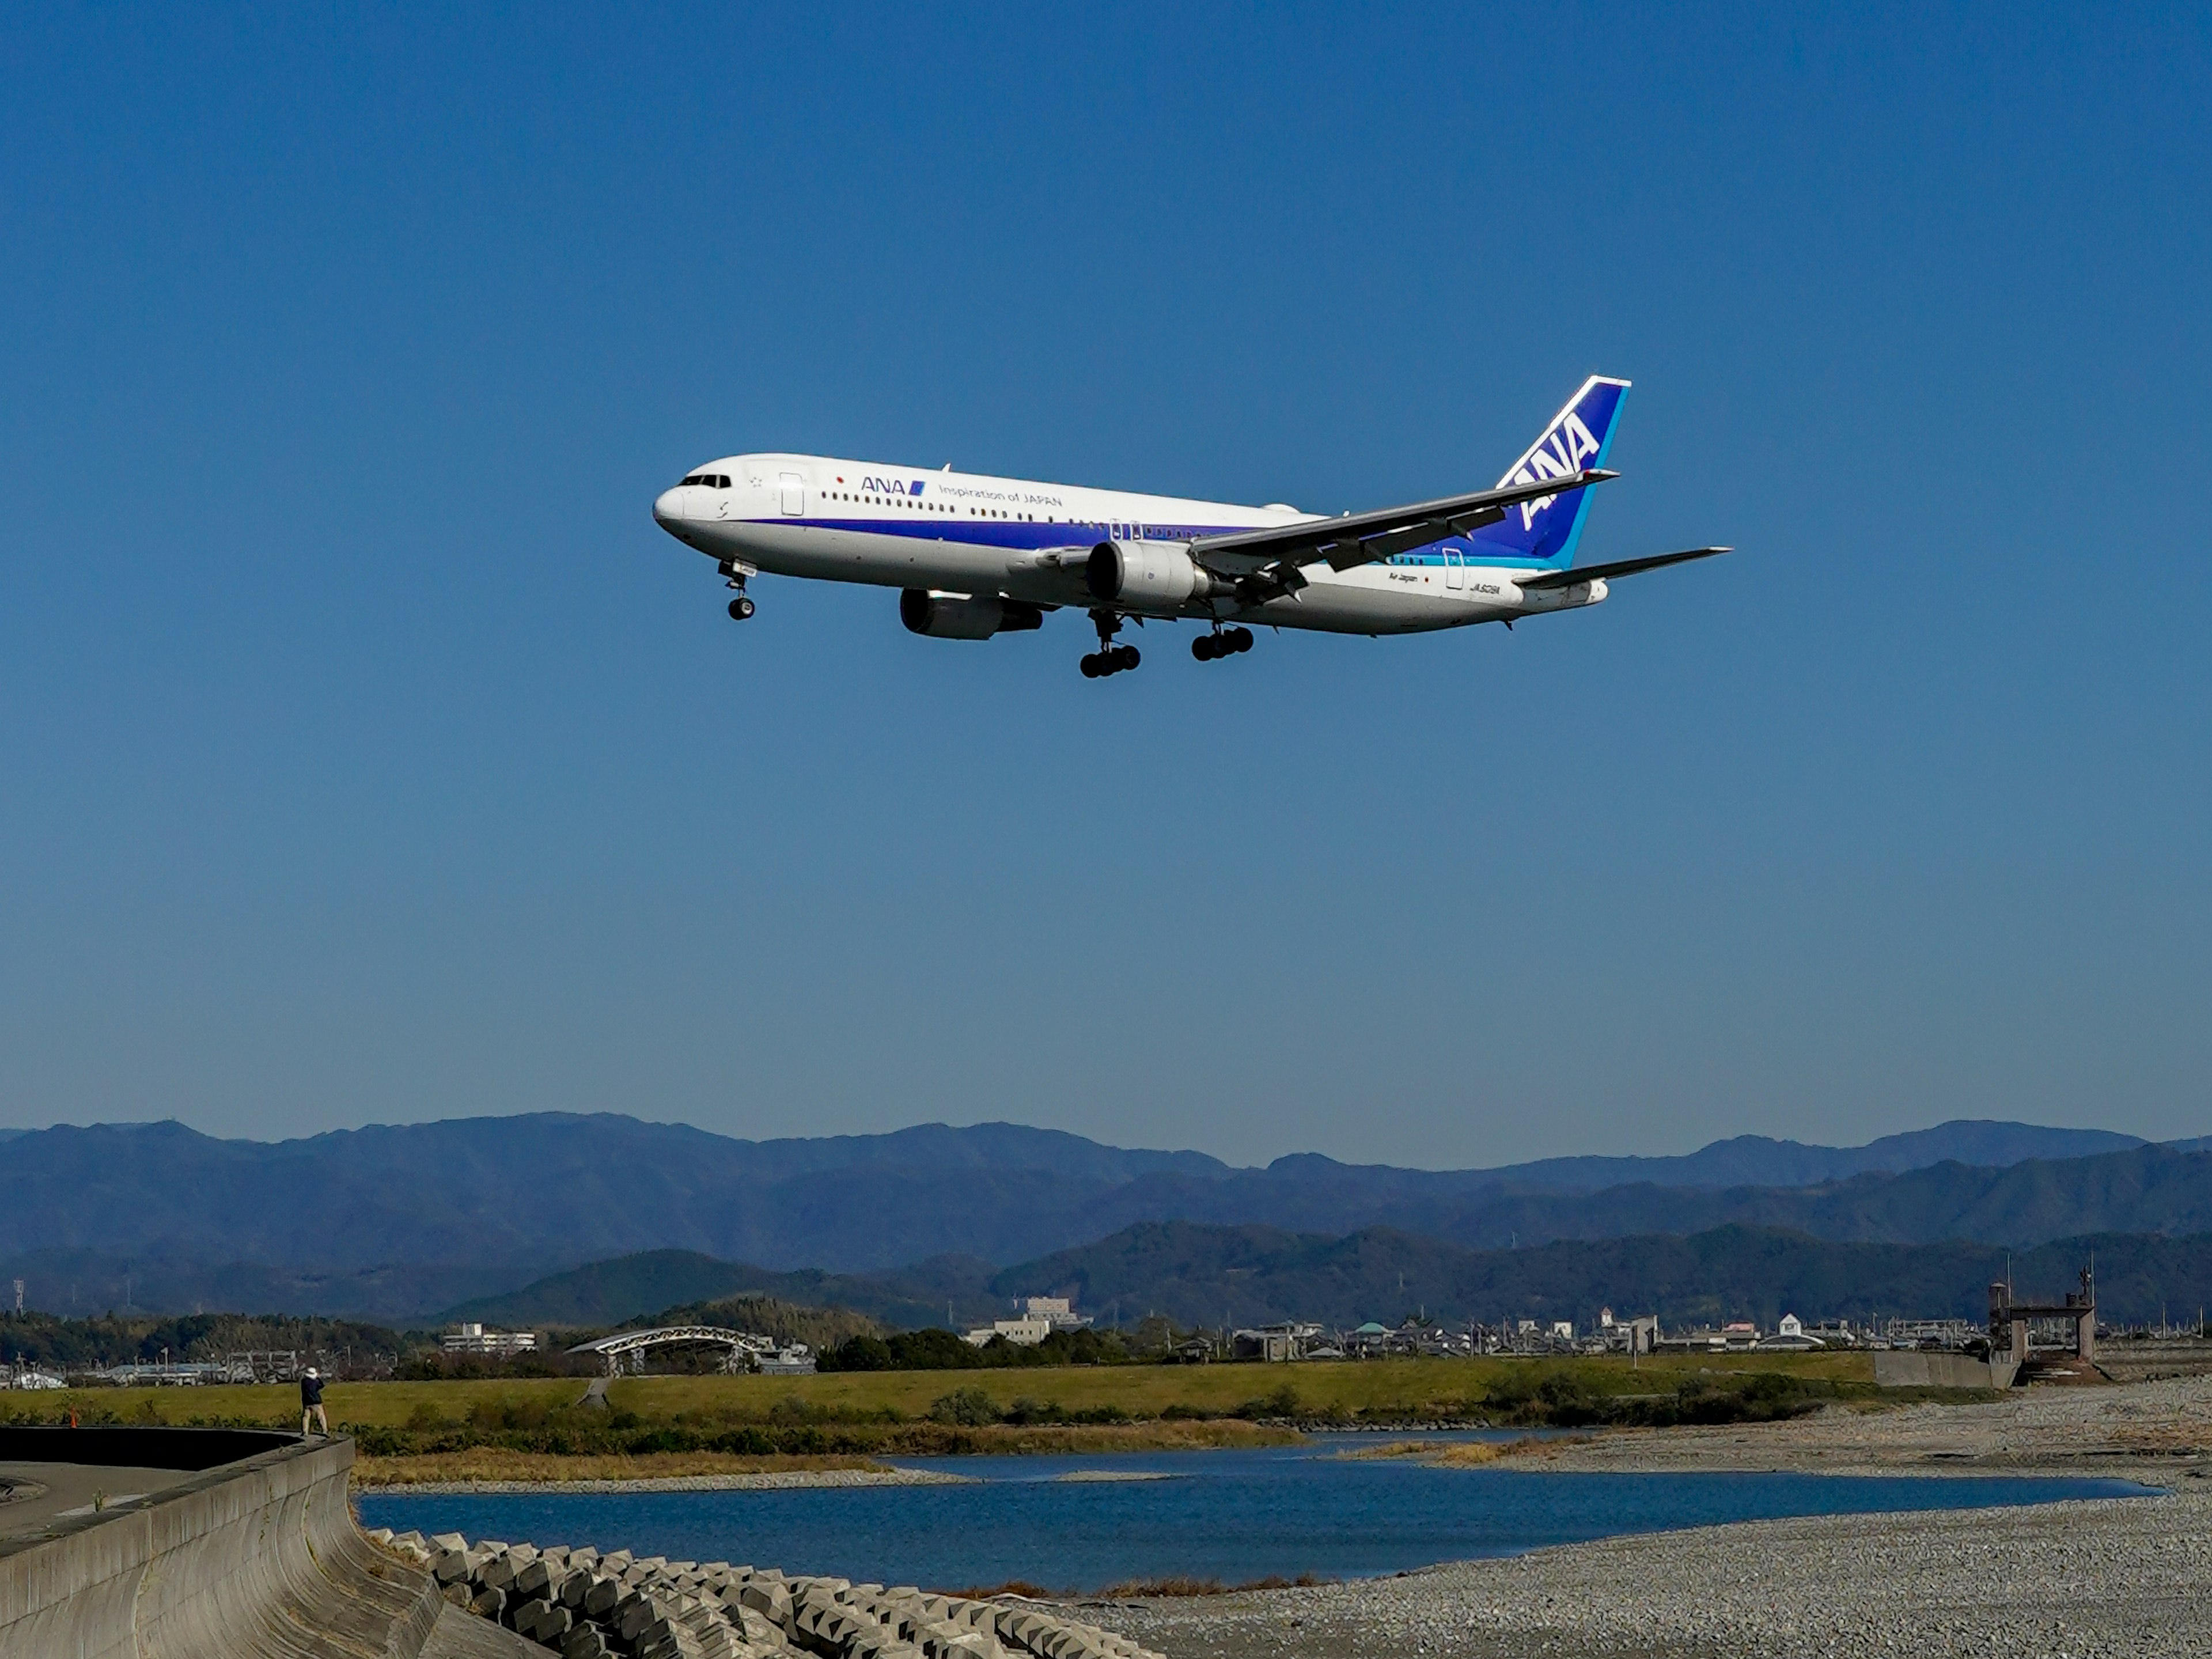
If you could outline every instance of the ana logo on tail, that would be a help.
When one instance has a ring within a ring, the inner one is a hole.
[[[1598,455],[1600,447],[1578,414],[1570,410],[1553,432],[1547,434],[1508,480],[1509,483],[1525,484],[1573,475],[1581,470],[1583,460]],[[1520,505],[1523,531],[1532,528],[1534,518],[1558,498],[1547,495]]]

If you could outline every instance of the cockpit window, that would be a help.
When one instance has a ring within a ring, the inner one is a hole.
[[[680,481],[680,484],[685,486],[697,485],[726,489],[732,487],[731,479],[728,475],[699,473],[687,476]]]

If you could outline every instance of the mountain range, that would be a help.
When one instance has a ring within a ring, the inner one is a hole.
[[[751,1142],[615,1115],[544,1114],[349,1130],[276,1143],[217,1139],[174,1122],[48,1128],[11,1134],[0,1155],[0,1273],[25,1277],[31,1303],[57,1311],[205,1306],[416,1319],[593,1262],[673,1249],[761,1274],[904,1275],[913,1307],[959,1298],[979,1268],[1039,1261],[1148,1224],[1180,1222],[1341,1238],[1380,1227],[1474,1251],[1752,1226],[1839,1243],[1927,1243],[1957,1239],[2018,1248],[2089,1232],[2183,1234],[2212,1231],[2212,1152],[2103,1132],[1964,1121],[1844,1149],[1741,1136],[1677,1158],[1581,1158],[1452,1172],[1348,1164],[1306,1153],[1241,1169],[1196,1152],[1127,1150],[1022,1125],[922,1126],[888,1134]],[[968,1262],[951,1280],[931,1263]]]

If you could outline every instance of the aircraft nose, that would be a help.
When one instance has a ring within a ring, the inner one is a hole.
[[[689,492],[680,485],[666,489],[658,496],[653,505],[653,513],[655,521],[665,528],[681,523],[690,516],[687,510]]]

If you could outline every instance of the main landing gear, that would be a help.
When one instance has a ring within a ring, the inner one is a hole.
[[[1110,641],[1121,627],[1121,617],[1109,611],[1093,610],[1090,614],[1099,635],[1100,647],[1098,653],[1085,654],[1079,660],[1079,670],[1085,678],[1102,678],[1138,667],[1141,659],[1139,650],[1133,645],[1115,646]]]
[[[1250,650],[1255,637],[1249,629],[1242,626],[1233,626],[1211,634],[1199,635],[1192,641],[1192,654],[1200,661],[1212,661]]]
[[[740,622],[750,620],[756,614],[757,605],[745,592],[746,579],[752,572],[749,567],[725,561],[717,567],[726,580],[726,586],[735,591],[736,596],[728,603],[727,612],[732,620]]]

